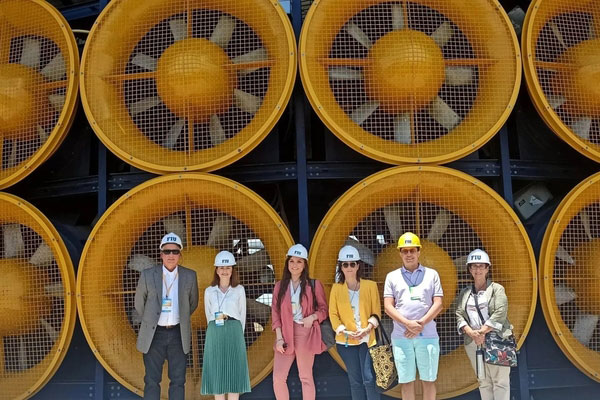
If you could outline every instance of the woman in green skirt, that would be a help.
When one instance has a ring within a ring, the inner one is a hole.
[[[216,400],[233,399],[238,399],[240,393],[251,392],[249,377],[247,357],[244,333],[246,314],[246,299],[244,287],[240,285],[237,271],[234,267],[236,263],[233,254],[227,251],[221,251],[215,258],[215,268],[213,280],[210,287],[205,290],[204,304],[208,326],[206,333],[203,362],[201,393],[205,395],[214,395]]]

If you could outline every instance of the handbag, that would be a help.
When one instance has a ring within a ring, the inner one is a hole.
[[[319,324],[321,333],[321,340],[325,346],[328,351],[335,343],[335,333],[332,327],[331,320],[328,317]],[[315,280],[311,278],[310,283],[312,289],[313,301],[313,307],[315,311],[318,310],[318,303],[316,298],[315,289]]]
[[[518,366],[516,342],[513,334],[506,338],[501,337],[496,331],[486,333],[485,338],[483,351],[484,353],[484,359],[487,364],[502,366],[514,367]],[[486,323],[479,308],[477,297],[474,286],[473,285],[472,292],[475,302],[475,306],[482,324]],[[494,293],[492,289],[492,298]]]
[[[376,339],[377,343],[368,349],[371,357],[376,380],[376,389],[379,391],[386,391],[397,385],[398,381],[398,377],[393,355],[393,349],[389,338],[382,326],[379,317],[374,314],[373,316],[377,319],[378,325],[375,331]]]

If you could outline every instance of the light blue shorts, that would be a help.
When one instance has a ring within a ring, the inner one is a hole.
[[[436,381],[437,377],[440,351],[439,344],[439,338],[416,338],[412,339],[392,339],[394,359],[398,373],[398,383],[408,383],[416,380],[416,370],[418,366],[420,380],[431,382]]]

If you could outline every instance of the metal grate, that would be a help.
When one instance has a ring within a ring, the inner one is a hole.
[[[247,317],[245,335],[248,355],[251,384],[256,385],[270,372],[273,354],[272,350],[274,335],[270,328],[271,296],[275,281],[283,266],[285,252],[292,242],[291,236],[278,216],[262,199],[249,190],[227,179],[209,175],[190,174],[183,177],[169,176],[148,181],[125,195],[104,215],[92,234],[81,259],[78,286],[80,297],[80,317],[88,342],[103,365],[117,380],[138,394],[142,393],[144,368],[140,353],[135,349],[140,320],[134,308],[134,294],[141,270],[160,264],[158,248],[163,235],[172,231],[181,236],[184,243],[181,264],[196,271],[200,290],[200,305],[192,317],[192,350],[188,357],[186,398],[200,398],[201,374],[206,324],[203,301],[204,291],[212,281],[214,256],[221,250],[231,251],[236,257],[238,271],[247,296]]]
[[[46,160],[62,141],[73,119],[78,86],[77,73],[79,62],[78,54],[73,35],[63,17],[53,8],[43,1],[7,0],[0,3],[0,137],[0,188],[6,187],[22,179],[40,164]]]
[[[532,320],[537,289],[535,261],[529,240],[517,217],[511,209],[494,191],[472,177],[446,168],[434,167],[396,167],[370,176],[347,191],[333,206],[322,222],[313,241],[310,256],[311,273],[325,282],[328,289],[333,285],[337,252],[343,244],[355,245],[366,264],[366,277],[377,282],[381,295],[387,273],[399,268],[402,263],[396,247],[398,237],[406,231],[412,231],[421,238],[422,247],[420,263],[435,268],[439,273],[444,291],[443,310],[436,320],[440,341],[441,356],[437,387],[439,396],[455,396],[476,388],[476,379],[462,345],[462,339],[456,331],[455,300],[462,289],[473,282],[465,267],[466,255],[475,248],[485,249],[490,255],[492,262],[491,275],[494,280],[504,285],[509,299],[509,316],[519,342],[523,342]],[[384,314],[383,325],[391,333],[392,321]],[[399,388],[389,394],[400,397]]]
[[[597,174],[578,185],[566,196],[557,209],[547,229],[542,247],[540,265],[540,276],[543,280],[542,303],[546,319],[557,342],[570,360],[592,379],[600,380],[600,329],[599,325],[600,305],[600,280],[598,276],[598,260],[600,256],[600,186]]]
[[[69,256],[57,233],[46,218],[23,200],[7,194],[0,194],[0,231],[2,238],[0,242],[0,291],[3,295],[0,299],[0,390],[0,399],[26,398],[40,389],[52,376],[62,361],[71,338],[75,321],[74,294],[74,272]]]
[[[506,120],[515,101],[520,82],[520,53],[514,32],[506,15],[496,2],[483,0],[469,3],[468,11],[446,1],[383,1],[349,2],[334,1],[314,3],[306,19],[300,41],[302,78],[305,89],[315,110],[333,133],[361,153],[388,163],[424,162],[429,163],[447,162],[461,157],[477,149],[493,136]]]
[[[92,31],[84,50],[82,96],[87,115],[98,135],[111,150],[128,162],[152,172],[195,170],[213,170],[236,160],[253,148],[266,136],[283,111],[290,96],[295,74],[295,46],[290,24],[279,4],[266,1],[210,2],[201,0],[164,2],[153,0],[140,4],[130,1],[112,1]]]
[[[592,66],[600,61],[600,10],[594,1],[572,3],[556,0],[534,2],[529,9],[523,39],[523,49],[529,54],[525,67],[528,87],[536,107],[546,122],[557,135],[583,154],[600,162],[600,101],[596,88],[597,79],[595,70]]]

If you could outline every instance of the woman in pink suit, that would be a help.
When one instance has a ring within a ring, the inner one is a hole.
[[[276,336],[273,373],[273,382],[274,392],[277,400],[289,400],[289,394],[287,383],[287,378],[292,362],[296,359],[302,388],[303,400],[314,400],[316,395],[314,381],[312,372],[315,354],[319,354],[324,351],[325,347],[321,340],[320,323],[327,318],[328,314],[327,302],[322,284],[316,279],[312,285],[308,275],[307,252],[306,248],[300,244],[296,244],[289,249],[281,281],[275,284],[273,295],[272,316],[272,329],[276,332]],[[316,296],[317,310],[314,306]]]

